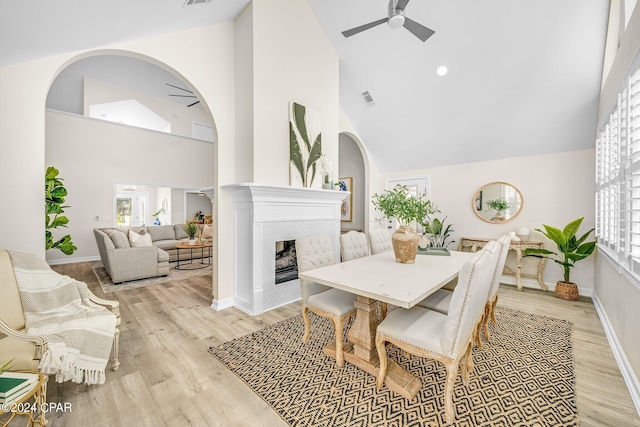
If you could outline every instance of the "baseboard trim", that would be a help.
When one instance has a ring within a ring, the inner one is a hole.
[[[627,386],[637,411],[640,416],[640,383],[629,363],[629,362],[612,326],[604,308],[598,298],[595,291],[592,296],[592,300],[602,324],[609,343],[622,374],[624,380]]]
[[[233,298],[229,298],[222,300],[218,300],[214,299],[211,304],[211,308],[217,311],[232,307],[234,306],[233,302]]]
[[[67,264],[83,262],[96,261],[100,261],[100,256],[98,255],[99,256],[83,257],[77,258],[63,259],[47,260],[48,265],[56,265]]]
[[[542,290],[539,284],[536,279],[522,277],[521,281],[523,288],[527,288],[531,289]],[[503,275],[500,283],[516,286],[516,280],[514,276],[508,275]],[[587,297],[592,297],[594,293],[593,289],[589,288],[578,287],[579,295]],[[554,292],[556,287],[556,283],[546,282],[544,282],[548,289],[549,292]]]

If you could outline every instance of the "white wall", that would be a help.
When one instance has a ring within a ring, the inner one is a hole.
[[[69,233],[78,249],[72,256],[66,256],[59,251],[47,250],[47,261],[75,259],[99,256],[92,228],[114,226],[113,183],[142,183],[155,186],[196,188],[208,186],[213,182],[214,145],[210,143],[118,124],[76,115],[49,110],[46,114],[46,165],[55,167],[59,170],[69,194],[65,202],[71,207],[64,212],[70,219],[68,229],[59,231]],[[152,200],[151,215],[157,210],[154,192]],[[110,217],[110,221],[95,221],[95,216]]]
[[[205,215],[211,215],[212,211],[212,207],[211,200],[206,196],[201,196],[197,193],[187,193],[186,196],[186,220],[192,221],[195,217],[195,213],[200,210]]]
[[[253,2],[253,39],[254,95],[253,99],[254,121],[254,182],[264,184],[289,185],[289,143],[288,106],[290,101],[294,101],[321,114],[322,150],[335,167],[334,176],[338,174],[339,68],[338,58],[308,2],[304,0],[259,0]]]
[[[594,226],[594,149],[584,150],[447,166],[382,175],[381,186],[386,178],[416,176],[430,174],[432,198],[441,211],[437,218],[447,217],[447,224],[453,224],[455,244],[456,249],[461,237],[480,237],[495,238],[523,226],[532,231],[531,240],[546,241],[547,249],[556,249],[543,235],[533,230],[546,224],[562,228],[572,220],[584,216],[583,226],[580,231],[585,232]],[[521,213],[514,219],[504,224],[487,223],[476,216],[472,207],[473,196],[480,187],[494,181],[508,182],[520,190],[524,203]],[[571,276],[572,281],[577,283],[583,294],[589,294],[593,288],[593,269],[594,257],[578,262]],[[558,280],[562,279],[560,267],[552,262],[548,262],[543,275],[544,282],[553,288]],[[536,280],[523,278],[523,286],[539,288]],[[577,184],[567,185],[569,181]],[[527,262],[538,262],[533,259]]]
[[[361,151],[352,137],[343,133],[339,135],[339,176],[334,176],[334,181],[343,177],[353,177],[352,200],[352,210],[353,214],[351,222],[341,222],[341,229],[346,230],[360,230],[365,231],[365,210],[367,207],[365,201],[365,174],[363,157]]]

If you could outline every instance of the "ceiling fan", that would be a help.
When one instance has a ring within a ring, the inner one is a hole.
[[[436,32],[405,16],[404,11],[409,1],[410,0],[390,0],[388,6],[388,17],[360,26],[341,32],[345,37],[349,37],[387,22],[390,28],[395,29],[402,27],[406,29],[423,42],[424,42]]]
[[[183,88],[167,83],[165,84],[169,86],[182,91],[190,93],[192,95],[174,94],[168,94],[168,96],[178,97],[191,98],[198,99],[196,98],[198,97],[194,95],[192,91]],[[191,107],[201,102],[197,100],[196,101],[188,105],[187,106],[187,107]]]

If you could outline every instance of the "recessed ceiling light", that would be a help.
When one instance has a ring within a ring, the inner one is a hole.
[[[437,68],[436,72],[438,76],[443,76],[447,74],[448,70],[446,66],[441,66]]]

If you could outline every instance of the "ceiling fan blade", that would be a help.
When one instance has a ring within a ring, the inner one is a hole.
[[[398,0],[396,7],[396,10],[400,11],[404,11],[405,8],[409,1],[410,0]]]
[[[172,94],[168,94],[168,96],[178,97],[193,98],[198,98],[194,95],[180,95]]]
[[[366,30],[387,22],[388,18],[384,18],[367,24],[344,31],[342,33],[345,38],[349,37]]]
[[[199,103],[201,102],[199,101],[197,101],[191,104],[187,105],[187,107],[190,107]]]
[[[436,32],[428,28],[417,22],[405,17],[404,27],[415,36],[424,42]]]
[[[164,83],[169,86],[186,92],[193,93],[192,91],[176,86],[168,83]]]

